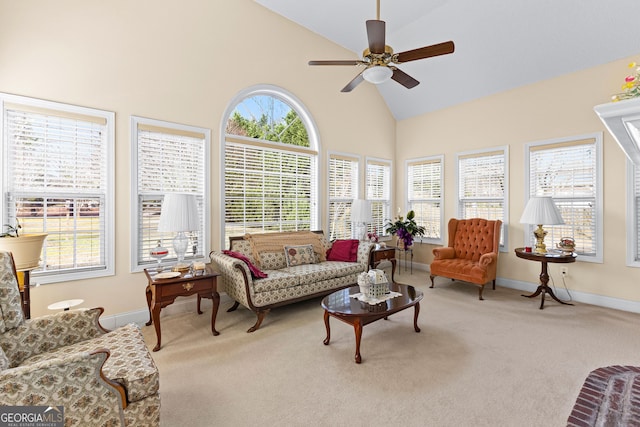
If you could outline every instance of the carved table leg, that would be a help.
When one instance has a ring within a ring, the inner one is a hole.
[[[330,341],[330,329],[329,320],[330,316],[328,311],[325,310],[324,315],[324,321],[326,329],[327,335],[323,342],[326,345],[328,345]]]
[[[215,328],[215,323],[218,310],[220,301],[220,297],[218,292],[213,292],[212,295],[212,311],[211,326],[213,335],[215,336],[219,335],[219,333]],[[198,299],[200,299],[200,296],[198,296]]]
[[[147,286],[145,291],[148,308],[149,316],[149,320],[146,324],[146,326],[150,326],[152,323],[151,307],[152,293],[150,287],[151,286]]]
[[[354,323],[354,328],[356,344],[355,363],[360,364],[362,359],[361,357],[360,350],[360,346],[363,326],[360,318],[357,318]]]
[[[421,331],[417,324],[417,321],[420,309],[420,302],[416,303],[414,313],[414,328],[415,332],[419,332]]]
[[[153,300],[151,311],[152,315],[152,319],[156,333],[157,339],[157,343],[153,350],[155,352],[159,350],[161,346],[161,337],[160,316],[161,304]]]

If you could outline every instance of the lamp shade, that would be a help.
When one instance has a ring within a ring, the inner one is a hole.
[[[389,80],[393,74],[392,70],[386,66],[382,65],[375,65],[377,66],[372,66],[364,70],[362,74],[363,78],[367,81],[374,84],[380,84],[385,82]]]
[[[351,221],[359,223],[369,223],[372,221],[371,202],[368,200],[358,199],[354,199],[352,203],[351,212]]]
[[[162,205],[160,220],[158,226],[158,231],[165,232],[185,232],[198,230],[200,225],[199,221],[196,197],[192,194],[176,193],[166,193]]]
[[[525,224],[548,225],[553,225],[564,224],[563,219],[556,205],[551,197],[531,197],[527,203],[519,222]]]

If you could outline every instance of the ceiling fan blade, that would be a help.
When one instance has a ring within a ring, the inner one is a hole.
[[[402,63],[431,57],[453,53],[455,48],[453,40],[441,43],[416,49],[403,52],[397,54],[397,63]]]
[[[340,65],[350,66],[354,66],[359,64],[358,60],[313,60],[308,62],[308,65],[314,66],[315,65],[335,65],[342,66]]]
[[[381,54],[385,52],[385,29],[386,25],[384,21],[378,20],[367,20],[366,25],[369,47],[370,52],[376,54]]]
[[[393,69],[393,73],[391,78],[395,81],[399,83],[408,89],[410,89],[418,85],[420,82],[415,79],[399,69],[394,67]]]
[[[358,85],[364,81],[364,76],[363,78],[362,73],[360,73],[341,90],[341,92],[350,92]]]

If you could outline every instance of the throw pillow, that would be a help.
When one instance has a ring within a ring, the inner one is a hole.
[[[284,246],[285,255],[288,267],[307,264],[313,264],[317,263],[317,258],[314,251],[313,244],[308,245],[290,246]]]
[[[257,267],[244,255],[238,252],[227,250],[223,250],[222,252],[227,255],[245,262],[251,272],[252,278],[256,279],[257,278],[265,278],[269,276]]]
[[[327,252],[327,261],[337,261],[356,262],[359,244],[359,240],[355,239],[349,239],[345,240],[338,240],[334,241],[332,246]]]

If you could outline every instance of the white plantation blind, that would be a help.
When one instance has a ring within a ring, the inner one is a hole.
[[[576,252],[581,255],[596,257],[597,247],[597,200],[598,196],[597,173],[597,149],[595,140],[581,140],[569,142],[531,146],[529,152],[529,186],[530,196],[551,196],[559,209],[565,223],[564,225],[544,226],[548,233],[544,241],[553,246],[563,237],[572,237],[576,243]]]
[[[635,239],[634,244],[634,250],[632,255],[631,253],[632,262],[640,262],[640,166],[633,166],[633,180],[632,184],[633,188],[632,192],[633,196],[633,200],[631,202],[633,205],[633,227],[629,227],[635,233],[633,237]]]
[[[366,198],[371,201],[372,217],[372,221],[369,225],[369,231],[375,231],[379,236],[386,235],[384,228],[386,221],[391,219],[390,215],[391,207],[391,161],[375,160],[367,159],[366,182]]]
[[[172,243],[175,233],[157,231],[164,194],[172,192],[188,193],[196,196],[200,226],[198,230],[188,233],[189,243],[185,259],[203,258],[205,249],[206,185],[207,175],[204,168],[207,157],[208,135],[205,129],[136,117],[132,117],[132,127],[135,131],[135,141],[137,209],[137,232],[136,259],[134,266],[144,266],[157,262],[150,255],[151,249],[156,246],[158,241],[170,251],[166,260],[177,259]]]
[[[442,235],[442,214],[443,206],[442,202],[443,184],[443,159],[440,155],[439,157],[414,160],[407,163],[408,190],[408,209],[414,211],[417,224],[425,227],[425,239],[441,240]]]
[[[108,195],[110,186],[108,170],[110,152],[113,148],[107,119],[112,120],[114,114],[96,110],[22,98],[26,103],[3,103],[4,117],[3,144],[6,153],[5,166],[7,171],[4,183],[4,223],[14,225],[17,221],[22,226],[21,233],[44,232],[48,234],[43,250],[41,267],[33,272],[41,277],[67,273],[79,273],[106,272],[110,269],[108,251],[110,238],[107,234]],[[47,104],[46,109],[35,104]]]
[[[234,142],[235,138],[227,138],[225,149],[225,243],[229,241],[229,237],[251,233],[286,231],[309,230],[316,227],[317,222],[315,216],[317,197],[314,190],[317,174],[316,155],[308,150],[301,151],[298,147],[292,146],[290,151],[277,148],[277,145],[265,141],[261,144]]]
[[[330,240],[352,238],[351,209],[353,200],[358,198],[358,168],[359,160],[357,157],[335,154],[330,154],[329,161],[329,186],[328,190],[329,194],[329,234]]]
[[[460,218],[481,218],[489,220],[501,220],[503,223],[500,240],[500,245],[503,250],[506,234],[505,220],[506,200],[505,184],[506,180],[506,149],[458,155],[458,214]]]

